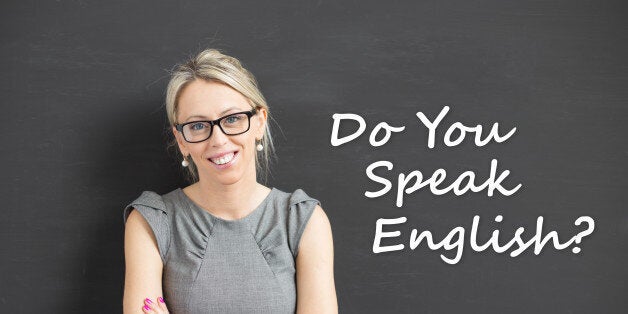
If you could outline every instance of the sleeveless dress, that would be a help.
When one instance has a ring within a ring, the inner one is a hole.
[[[200,313],[294,313],[296,309],[295,261],[303,231],[318,201],[308,196],[300,188],[291,194],[272,188],[269,194],[255,210],[239,220],[224,220],[209,213],[193,202],[180,188],[161,196],[153,192],[145,191],[124,209],[124,224],[133,207],[139,211],[149,224],[157,240],[158,249],[164,265],[162,283],[165,302],[172,314]]]

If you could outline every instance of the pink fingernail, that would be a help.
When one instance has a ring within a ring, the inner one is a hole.
[[[153,302],[148,298],[145,299],[145,300],[148,304],[152,304]]]
[[[158,301],[162,303],[165,303],[162,297],[158,297]]]
[[[152,309],[148,306],[146,305],[142,308],[148,311],[149,310],[150,310]]]

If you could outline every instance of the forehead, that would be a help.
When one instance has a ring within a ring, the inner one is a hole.
[[[234,111],[246,111],[251,109],[248,99],[232,88],[224,84],[216,82],[197,79],[189,84],[184,88],[179,96],[177,111],[177,116],[179,121],[185,120],[189,117],[196,116],[201,116],[210,119],[216,119],[222,114]]]

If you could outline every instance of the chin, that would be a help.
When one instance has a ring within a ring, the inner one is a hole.
[[[225,172],[221,172],[217,173],[212,170],[204,169],[205,176],[203,177],[213,184],[217,184],[221,185],[226,186],[232,185],[242,181],[245,179],[246,175],[241,169],[231,169],[231,171]]]
[[[230,185],[236,184],[242,180],[242,176],[230,175],[220,175],[222,176],[215,177],[214,176],[213,181],[225,186]]]

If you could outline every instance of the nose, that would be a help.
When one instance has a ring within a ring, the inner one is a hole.
[[[227,137],[222,131],[219,126],[218,124],[212,126],[212,132],[210,137],[208,140],[210,145],[216,147],[221,146],[227,143],[228,138]]]

